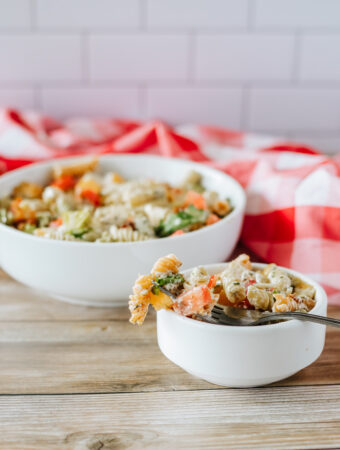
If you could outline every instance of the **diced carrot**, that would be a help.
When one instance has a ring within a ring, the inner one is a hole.
[[[210,214],[206,222],[206,225],[211,225],[217,223],[220,219],[217,215],[212,213],[213,214]]]
[[[191,190],[189,190],[186,195],[185,202],[186,206],[191,205],[195,206],[198,209],[207,209],[207,206],[205,198],[202,195],[195,191]]]
[[[71,175],[62,175],[56,179],[52,184],[52,186],[56,187],[64,191],[70,190],[74,187],[76,182],[75,178]]]
[[[210,289],[215,287],[218,279],[219,278],[215,275],[211,275],[211,276],[207,285]]]
[[[63,224],[63,221],[61,217],[57,219],[51,222],[50,222],[49,226],[53,228],[57,228]]]
[[[169,236],[172,237],[173,237],[185,234],[183,230],[178,230],[176,231]]]
[[[211,295],[209,290],[206,285],[200,285],[202,286],[197,286],[184,293],[179,297],[174,305],[174,310],[180,314],[187,316],[195,313],[199,313],[203,308],[204,306],[209,305],[212,301]]]
[[[95,206],[99,206],[101,203],[101,198],[99,194],[90,190],[85,190],[81,192],[81,197],[85,199],[89,202],[93,204]]]

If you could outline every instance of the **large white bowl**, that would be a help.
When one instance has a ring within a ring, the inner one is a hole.
[[[167,358],[191,374],[214,384],[232,387],[253,387],[268,384],[289,377],[314,362],[320,355],[324,347],[325,335],[325,326],[313,323],[291,320],[279,323],[252,327],[238,327],[209,324],[181,316],[172,311],[162,310],[157,313],[157,329],[158,343],[161,351]],[[311,313],[327,316],[327,295],[320,285],[308,278],[294,271],[285,269],[290,273],[301,278],[316,288],[316,304]],[[205,266],[210,274],[218,273],[225,268],[225,264]],[[258,268],[262,268],[264,264],[254,264]]]
[[[239,237],[243,219],[245,204],[245,195],[243,190],[235,180],[223,173],[200,164],[187,161],[147,155],[109,155],[100,157],[99,164],[102,171],[114,170],[130,179],[148,177],[175,184],[180,183],[190,170],[195,170],[203,175],[206,188],[219,193],[222,198],[229,197],[234,205],[232,213],[215,224],[182,236],[165,238],[133,243],[96,243],[57,241],[33,236],[4,225],[0,223],[0,261],[2,268],[14,278],[29,286],[46,291],[52,296],[72,302],[100,306],[111,306],[126,303],[132,285],[138,274],[148,273],[155,260],[169,253],[175,253],[188,267],[199,264],[225,261],[233,250]],[[57,162],[49,161],[28,166],[11,172],[0,177],[0,196],[8,194],[14,186],[23,181],[43,183],[47,182],[51,167]],[[58,159],[58,163],[65,164],[88,159],[88,157]]]

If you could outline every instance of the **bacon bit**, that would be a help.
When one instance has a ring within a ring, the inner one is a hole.
[[[178,230],[176,231],[169,236],[172,237],[173,237],[185,234],[183,230]]]
[[[73,189],[76,183],[76,182],[75,178],[71,175],[62,175],[56,179],[52,184],[52,186],[56,187],[63,191],[65,191]]]
[[[51,222],[50,222],[49,226],[53,228],[57,228],[63,224],[63,221],[61,217],[57,219]]]
[[[97,207],[98,206],[101,204],[101,198],[99,194],[90,190],[85,190],[81,192],[81,197],[85,199],[92,204]]]
[[[211,276],[207,285],[208,288],[213,288],[215,287],[218,280],[218,277],[215,275],[211,275]]]
[[[206,222],[206,225],[211,225],[217,223],[220,219],[216,214],[212,213],[213,214],[210,214]]]
[[[207,209],[207,206],[205,198],[200,194],[195,191],[191,190],[189,190],[186,195],[185,202],[185,206],[193,205],[194,206],[198,209],[203,209],[203,210]]]
[[[129,217],[124,223],[121,227],[122,228],[132,228],[135,232],[136,228],[133,218]]]
[[[256,308],[254,306],[250,304],[249,300],[246,297],[246,299],[241,302],[240,302],[238,306],[241,308],[246,309],[252,309],[252,310]]]
[[[251,285],[255,284],[256,282],[256,280],[252,279],[251,280],[247,280],[245,283],[245,287],[246,289]]]

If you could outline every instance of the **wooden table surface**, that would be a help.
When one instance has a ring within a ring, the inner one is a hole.
[[[105,309],[74,306],[55,301],[40,293],[23,286],[0,273],[0,319],[1,323],[0,344],[0,449],[11,449],[107,449],[146,448],[150,449],[201,448],[261,449],[340,448],[340,331],[328,328],[325,351],[318,361],[293,377],[265,388],[245,389],[225,389],[194,378],[167,360],[158,349],[156,339],[155,315],[151,314],[143,327],[135,327],[128,323],[128,308]],[[328,314],[340,318],[340,308],[331,307]]]

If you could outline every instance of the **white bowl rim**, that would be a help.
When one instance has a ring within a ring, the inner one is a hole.
[[[266,324],[262,326],[246,327],[238,327],[227,325],[219,326],[187,317],[181,315],[171,310],[160,310],[164,313],[172,315],[189,326],[194,327],[199,327],[212,330],[212,329],[219,333],[230,332],[232,331],[237,333],[239,332],[243,333],[247,332],[251,334],[255,334],[261,331],[270,332],[270,330],[287,329],[289,330],[302,325],[302,322],[295,320],[291,320],[270,324]],[[276,266],[279,268],[286,271],[291,274],[314,286],[319,292],[319,297],[321,298],[316,299],[316,305],[308,312],[313,313],[317,313],[320,308],[323,304],[327,304],[327,295],[321,285],[305,275],[291,269],[280,266]],[[223,263],[204,265],[205,268],[214,270],[219,271],[221,267],[225,267],[228,262]],[[258,263],[252,262],[253,268],[264,268],[268,263]],[[194,269],[192,268],[183,271],[184,274],[189,273]]]
[[[151,239],[142,241],[130,242],[115,242],[111,243],[95,242],[64,241],[62,240],[46,239],[26,233],[4,224],[0,223],[0,230],[6,230],[6,232],[18,234],[23,238],[46,243],[44,245],[68,245],[85,247],[89,246],[93,248],[101,247],[112,248],[135,246],[135,245],[142,246],[170,239],[187,239],[191,234],[204,233],[208,232],[213,227],[223,226],[227,222],[231,221],[236,216],[244,213],[246,202],[246,195],[244,190],[237,180],[227,174],[212,167],[193,161],[176,158],[165,157],[157,155],[143,154],[104,154],[102,155],[90,154],[78,156],[69,156],[61,158],[55,158],[26,165],[1,175],[0,180],[0,188],[3,180],[7,180],[15,177],[17,173],[21,173],[32,167],[46,167],[46,169],[57,163],[70,162],[75,162],[97,158],[99,160],[122,158],[156,159],[161,160],[178,162],[184,165],[192,166],[196,166],[198,170],[203,168],[216,173],[232,182],[238,191],[241,198],[237,205],[233,205],[233,211],[216,223],[183,235],[175,236],[170,236],[158,239]]]

